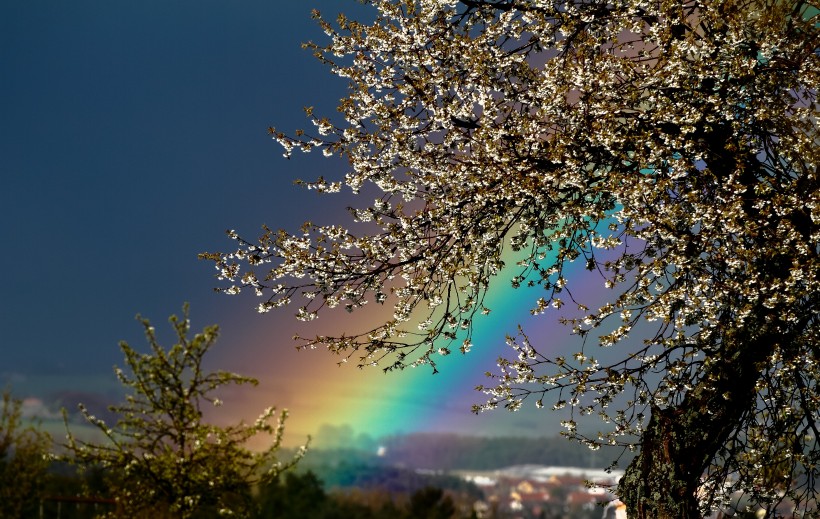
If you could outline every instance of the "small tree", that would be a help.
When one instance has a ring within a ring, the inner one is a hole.
[[[220,515],[246,516],[250,513],[251,489],[255,484],[276,476],[281,470],[294,464],[306,450],[303,446],[294,458],[285,464],[277,460],[277,452],[281,444],[287,412],[283,409],[274,425],[275,407],[267,408],[252,425],[246,423],[224,427],[203,422],[203,407],[222,405],[213,392],[224,385],[259,384],[256,379],[222,371],[208,372],[203,369],[203,358],[217,339],[218,326],[210,326],[189,338],[190,324],[187,304],[182,319],[172,315],[170,321],[179,341],[167,351],[158,343],[154,328],[147,319],[138,318],[144,328],[152,352],[142,355],[124,342],[120,343],[130,374],[115,367],[117,378],[131,392],[124,403],[109,407],[119,417],[113,426],[94,416],[80,403],[80,409],[86,421],[104,434],[107,441],[98,443],[79,440],[68,428],[68,449],[77,463],[84,466],[101,466],[111,471],[114,491],[120,512],[131,518],[147,511],[153,514],[163,511],[175,517],[187,518],[204,508],[215,507]],[[246,448],[247,441],[261,433],[272,435],[272,443],[264,452],[255,453]]]
[[[10,391],[6,390],[2,395],[2,404],[0,404],[0,517],[7,518],[22,517],[24,513],[36,505],[39,489],[42,487],[48,466],[48,455],[51,442],[50,436],[33,425],[25,426],[22,421],[22,402],[18,399],[13,398]]]

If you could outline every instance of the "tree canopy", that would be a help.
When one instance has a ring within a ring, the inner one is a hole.
[[[269,129],[289,157],[294,149],[343,156],[351,166],[344,179],[317,179],[303,184],[321,192],[351,191],[375,196],[374,203],[350,209],[354,225],[304,225],[299,233],[268,229],[255,241],[230,231],[236,250],[202,255],[214,260],[228,294],[251,288],[260,297],[259,312],[293,303],[301,320],[311,320],[328,307],[355,310],[372,303],[393,305],[393,315],[373,329],[303,339],[305,345],[324,345],[337,354],[388,369],[435,363],[437,356],[471,349],[473,320],[491,311],[484,297],[510,256],[518,261],[511,285],[534,288],[532,314],[554,312],[584,344],[572,358],[547,358],[522,331],[508,339],[516,354],[502,361],[483,410],[502,405],[514,410],[528,400],[573,408],[566,433],[594,448],[607,444],[641,447],[618,489],[632,517],[697,517],[741,491],[768,512],[784,501],[801,513],[817,515],[815,478],[818,474],[818,325],[820,290],[820,211],[816,88],[820,79],[818,6],[803,0],[369,0],[377,18],[366,25],[339,14],[334,24],[314,13],[331,42],[306,45],[339,76],[350,79],[348,95],[339,103],[340,120],[307,113],[315,128],[287,133]],[[596,276],[611,292],[606,304],[591,306],[575,288],[583,276]],[[596,436],[580,433],[576,417],[598,414],[606,425]],[[569,274],[570,263],[581,263],[586,271]],[[614,361],[598,362],[598,346]]]
[[[253,485],[271,480],[301,457],[304,448],[289,462],[277,460],[277,452],[281,444],[287,411],[277,413],[274,407],[267,408],[254,423],[223,426],[204,422],[204,409],[223,404],[215,392],[228,384],[259,384],[256,379],[223,371],[207,372],[202,360],[218,338],[218,326],[209,326],[191,337],[187,304],[182,317],[172,316],[170,320],[178,342],[167,350],[159,344],[155,329],[147,319],[139,317],[150,347],[150,353],[140,353],[124,342],[120,343],[129,372],[116,368],[116,376],[129,392],[124,403],[110,407],[110,411],[118,416],[116,423],[111,425],[93,415],[81,404],[80,409],[86,421],[101,433],[106,440],[98,443],[80,439],[69,430],[67,447],[72,461],[86,467],[102,468],[109,473],[120,513],[128,517],[156,517],[166,513],[173,517],[188,518],[205,509],[212,509],[219,515],[246,517],[251,513],[251,493]],[[246,443],[259,434],[271,435],[271,443],[263,452],[251,452]]]

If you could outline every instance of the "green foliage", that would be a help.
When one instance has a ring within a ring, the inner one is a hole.
[[[293,519],[308,517],[323,517],[327,506],[328,499],[320,481],[313,472],[308,472],[302,475],[298,475],[292,472],[288,472],[281,477],[274,480],[264,486],[261,491],[260,502],[260,518]]]
[[[113,426],[94,416],[81,403],[80,408],[85,420],[103,434],[107,441],[96,443],[81,440],[69,431],[67,447],[76,463],[86,467],[104,467],[112,477],[112,487],[121,514],[128,517],[164,513],[174,517],[189,518],[204,510],[215,510],[217,514],[244,517],[251,514],[253,486],[274,477],[301,457],[303,449],[289,462],[283,463],[276,458],[281,443],[287,411],[281,411],[275,424],[276,410],[268,407],[253,424],[242,423],[224,427],[203,422],[203,408],[222,405],[213,392],[225,385],[258,384],[256,379],[222,371],[206,372],[203,368],[203,358],[218,338],[218,327],[210,326],[191,337],[187,304],[182,318],[173,315],[170,320],[178,342],[166,351],[158,342],[154,328],[147,319],[139,318],[150,346],[150,354],[141,354],[124,342],[120,344],[130,373],[115,368],[118,379],[130,391],[125,402],[109,409],[119,417]],[[246,449],[247,441],[259,434],[271,435],[271,444],[264,452],[256,453]]]
[[[45,481],[51,440],[50,436],[33,425],[24,425],[22,417],[22,402],[12,397],[10,390],[5,390],[2,395],[2,403],[0,407],[0,518],[17,518],[32,514],[35,509]]]
[[[417,519],[448,519],[454,516],[456,511],[452,498],[444,494],[442,489],[431,487],[426,487],[412,494],[408,507],[408,514],[410,518]]]
[[[80,470],[75,466],[58,458],[52,460],[48,468],[48,477],[42,493],[44,497],[41,504],[41,508],[27,517],[35,518],[88,519],[99,517],[106,512],[115,510],[115,505],[109,497],[110,484],[106,472],[101,468],[97,467],[86,470]]]
[[[320,480],[313,472],[309,471],[303,474],[289,472],[263,486],[260,497],[259,519],[449,519],[457,516],[456,508],[452,498],[439,488],[428,486],[423,487],[410,494],[403,505],[397,504],[393,494],[383,489],[361,493],[326,493]]]

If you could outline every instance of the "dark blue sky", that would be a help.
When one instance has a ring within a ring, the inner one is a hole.
[[[99,344],[115,344],[119,338],[140,335],[132,317],[138,312],[162,320],[188,299],[198,315],[206,312],[202,305],[233,307],[232,302],[212,299],[211,265],[196,260],[197,252],[228,247],[223,231],[230,226],[254,232],[263,221],[275,226],[293,226],[305,219],[305,204],[316,203],[315,197],[291,185],[292,179],[330,165],[304,159],[286,162],[264,130],[271,124],[291,129],[304,124],[301,106],[312,103],[331,109],[345,87],[299,47],[301,41],[323,36],[309,16],[313,4],[325,12],[362,8],[351,1],[271,2],[178,1],[84,2],[3,2],[0,8],[0,154],[0,223],[2,292],[0,372],[96,371],[118,359],[117,349],[101,355]]]

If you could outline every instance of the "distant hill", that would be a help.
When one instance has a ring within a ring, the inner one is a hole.
[[[495,470],[517,465],[537,465],[563,467],[605,468],[619,455],[620,450],[608,449],[593,451],[579,444],[558,436],[549,438],[464,436],[455,434],[437,433],[414,433],[383,438],[363,444],[357,441],[347,448],[311,448],[301,464],[311,469],[348,464],[400,467],[415,470],[435,471],[468,470]],[[618,462],[620,467],[626,466],[632,456],[628,453]]]
[[[531,465],[561,467],[602,468],[608,466],[617,455],[616,451],[593,451],[562,438],[478,437],[436,433],[416,433],[382,438],[372,442],[364,448],[311,448],[296,469],[301,472],[310,470],[319,476],[326,488],[386,488],[393,492],[411,492],[428,485],[465,492],[462,482],[446,474],[458,470],[496,470],[519,465]],[[630,458],[625,456],[618,465],[624,467]]]
[[[480,437],[433,433],[417,433],[381,439],[382,458],[385,463],[419,469],[444,470],[494,470],[516,465],[535,465],[600,468],[608,466],[618,455],[620,451],[603,449],[599,451],[592,451],[586,447],[561,437],[543,438],[517,437]],[[624,467],[630,456],[622,459],[619,465]]]

